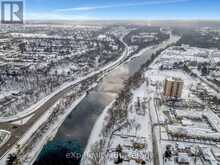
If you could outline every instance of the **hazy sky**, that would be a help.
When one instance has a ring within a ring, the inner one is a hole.
[[[85,19],[106,19],[110,20],[135,19],[220,19],[220,0],[25,0],[25,13],[26,19]]]

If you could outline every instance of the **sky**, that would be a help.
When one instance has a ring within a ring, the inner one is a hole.
[[[197,19],[201,20],[203,19],[207,20],[210,19],[215,20],[220,19],[220,0],[25,0],[25,19],[32,20],[97,20],[173,20],[182,19],[193,20]]]

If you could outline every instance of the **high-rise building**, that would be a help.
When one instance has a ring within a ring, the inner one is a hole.
[[[184,83],[181,79],[176,78],[173,78],[169,79],[165,79],[164,92],[164,96],[169,97],[179,98],[181,97]]]

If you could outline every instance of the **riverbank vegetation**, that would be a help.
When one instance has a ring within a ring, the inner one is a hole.
[[[137,88],[144,82],[144,78],[143,74],[147,67],[162,53],[160,52],[164,51],[168,46],[163,49],[156,51],[146,63],[142,65],[140,69],[132,76],[126,81],[124,82],[125,84],[124,88],[118,95],[118,96],[112,105],[108,110],[103,124],[102,130],[99,136],[100,138],[96,142],[92,144],[89,150],[89,155],[88,153],[84,154],[84,156],[81,162],[82,165],[101,165],[105,164],[105,158],[106,154],[108,151],[108,147],[112,137],[113,133],[120,129],[121,127],[127,123],[128,115],[128,105],[132,98],[132,94],[131,92],[132,88],[133,90]]]

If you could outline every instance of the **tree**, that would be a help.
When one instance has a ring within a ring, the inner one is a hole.
[[[167,147],[166,145],[166,150],[164,154],[164,158],[166,159],[170,159],[172,155],[171,147],[168,145]]]
[[[26,51],[26,47],[25,43],[20,43],[18,46],[22,54],[23,54],[24,51]]]
[[[202,76],[205,76],[209,74],[209,72],[207,66],[203,66],[201,70]]]
[[[115,160],[115,164],[119,164],[123,162],[122,155],[122,148],[120,144],[119,144],[116,149],[117,157],[116,162]]]
[[[95,143],[95,144],[92,145],[91,150],[89,157],[90,165],[102,165],[101,162],[101,156],[103,145],[103,143],[101,139],[100,141]]]
[[[17,155],[15,154],[9,154],[8,159],[7,157],[6,165],[15,165],[17,157]]]

